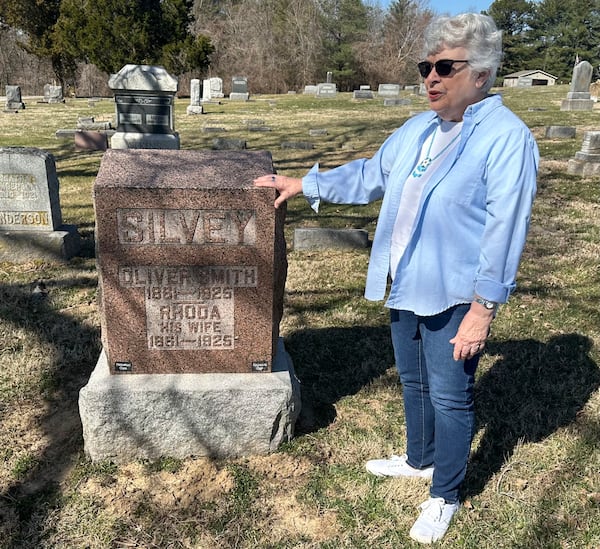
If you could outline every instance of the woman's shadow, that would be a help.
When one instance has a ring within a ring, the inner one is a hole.
[[[501,356],[495,364],[477,380],[475,391],[477,430],[484,430],[481,439],[471,458],[466,478],[463,487],[464,499],[479,494],[491,477],[501,469],[504,463],[513,453],[517,444],[541,441],[557,430],[574,422],[590,397],[600,387],[600,370],[589,355],[592,345],[591,339],[579,334],[568,334],[553,337],[546,343],[533,340],[523,340],[500,342],[490,341],[487,347],[489,354]]]

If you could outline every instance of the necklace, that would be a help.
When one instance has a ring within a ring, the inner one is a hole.
[[[453,139],[437,154],[431,159],[430,155],[437,131],[437,127],[436,127],[433,134],[426,154],[422,161],[416,166],[412,173],[412,177],[418,178],[422,176],[431,164],[449,149],[455,142],[459,138],[460,134],[455,135]]]

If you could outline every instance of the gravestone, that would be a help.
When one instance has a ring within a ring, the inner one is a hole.
[[[330,71],[328,71],[326,75],[326,83],[330,83],[329,84],[333,82],[333,73]]]
[[[395,106],[404,106],[411,105],[411,100],[406,98],[402,98],[396,97],[398,98],[386,97],[388,98],[384,98],[384,102],[383,103],[384,107]]]
[[[182,151],[176,154],[151,151],[108,151],[104,157],[94,185],[97,232],[98,269],[102,282],[103,345],[113,372],[155,373],[226,372],[270,371],[282,307],[285,272],[285,246],[283,242],[281,212],[273,210],[274,196],[252,186],[253,177],[273,171],[268,153],[238,152]]]
[[[397,98],[400,94],[400,84],[379,84],[378,91],[378,97],[391,98]]]
[[[295,149],[310,150],[314,148],[313,142],[299,141],[285,141],[280,143],[281,149]]]
[[[25,105],[22,101],[21,90],[19,86],[10,85],[6,85],[5,89],[6,97],[5,107],[5,111],[16,111],[25,109]]]
[[[576,128],[571,126],[556,126],[546,126],[545,136],[546,138],[555,139],[563,139],[574,138],[576,135]]]
[[[360,89],[358,90],[354,90],[353,93],[353,99],[358,100],[364,99],[369,100],[374,98],[374,96],[371,90],[365,89]]]
[[[359,249],[368,247],[368,231],[361,229],[342,229],[320,228],[313,227],[309,228],[297,228],[294,232],[294,250],[331,249]]]
[[[337,87],[335,83],[319,83],[317,85],[316,98],[335,98],[337,94]]]
[[[179,135],[175,132],[173,115],[175,94],[178,86],[177,79],[168,74],[164,68],[157,66],[127,64],[116,74],[110,75],[109,86],[114,92],[116,111],[117,130],[111,139],[111,149],[179,149],[180,145]]]
[[[232,90],[229,96],[230,100],[244,101],[248,101],[249,99],[248,87],[247,78],[245,77],[234,76],[232,79]]]
[[[310,95],[316,95],[318,89],[316,85],[307,85],[304,87],[303,94]]]
[[[224,97],[223,90],[223,80],[219,77],[213,77],[204,80],[202,89],[203,93],[202,97],[202,101],[211,101],[215,99],[220,99]]]
[[[591,98],[590,87],[593,69],[592,65],[588,61],[583,61],[574,66],[570,89],[565,100],[561,101],[561,111],[585,111],[592,110],[594,102]]]
[[[270,452],[291,436],[300,405],[299,390],[291,362],[279,335],[286,271],[286,249],[283,231],[285,209],[274,209],[275,190],[255,187],[252,179],[273,171],[271,155],[266,152],[245,152],[109,150],[104,156],[94,186],[98,271],[102,298],[100,306],[103,350],[88,385],[81,390],[79,400],[86,452],[93,460],[110,459],[117,462],[133,459],[202,455],[225,456]]]
[[[79,150],[104,151],[108,149],[108,136],[106,132],[91,130],[81,129],[74,132],[74,140],[75,148]]]
[[[201,88],[199,79],[191,79],[190,84],[190,104],[185,111],[190,115],[203,114],[203,108],[201,104]]]
[[[246,140],[239,138],[228,138],[221,137],[213,139],[212,144],[212,150],[243,150],[247,148]]]
[[[575,157],[568,160],[567,171],[570,174],[587,176],[600,174],[600,131],[585,131],[581,150],[575,153]]]
[[[65,102],[63,94],[63,90],[62,86],[58,86],[49,84],[45,84],[43,90],[44,98],[44,102],[50,104],[63,103]]]
[[[68,260],[80,251],[80,239],[75,226],[63,224],[59,200],[59,184],[54,159],[48,152],[34,148],[8,147],[0,149],[0,261],[22,262],[34,259],[61,260]]]

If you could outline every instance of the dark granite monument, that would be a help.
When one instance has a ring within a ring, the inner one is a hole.
[[[179,135],[175,132],[173,111],[175,95],[178,87],[177,79],[168,74],[164,68],[156,66],[130,64],[123,67],[117,74],[113,74],[109,80],[109,87],[113,90],[115,99],[117,131],[111,138],[111,149],[180,149]]]

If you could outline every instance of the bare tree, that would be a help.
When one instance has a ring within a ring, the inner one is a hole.
[[[23,94],[32,95],[42,95],[44,84],[53,81],[55,77],[50,62],[27,52],[22,44],[26,38],[24,34],[1,23],[0,28],[0,88],[4,93],[4,88],[7,84],[20,86]]]
[[[314,0],[227,0],[223,2],[214,2],[210,0],[196,0],[193,13],[194,17],[193,32],[207,34],[216,48],[211,58],[210,72],[222,77],[226,88],[232,76],[243,75],[248,77],[252,92],[285,92],[291,89],[296,89],[314,80],[316,74],[320,73],[319,61],[322,55],[322,43],[319,13]]]
[[[372,41],[367,45],[362,45],[359,49],[361,53],[360,58],[371,82],[389,82],[414,83],[418,81],[418,75],[416,65],[422,53],[424,31],[433,15],[422,0],[393,0],[386,12],[380,13],[374,21],[374,26],[371,30]]]

